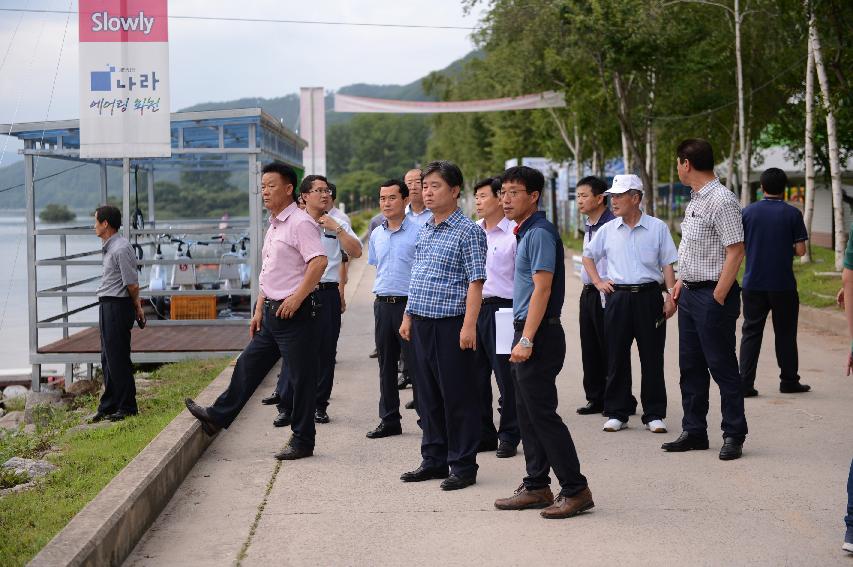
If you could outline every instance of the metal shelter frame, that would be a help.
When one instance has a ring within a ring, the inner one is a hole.
[[[34,169],[37,156],[100,165],[100,203],[107,203],[107,166],[122,167],[122,234],[126,237],[151,237],[163,231],[162,225],[158,230],[155,216],[154,175],[155,171],[220,171],[227,174],[240,170],[248,172],[249,223],[248,227],[249,241],[248,260],[252,273],[250,290],[150,290],[140,284],[140,297],[192,295],[251,295],[252,305],[257,298],[261,245],[263,241],[263,208],[259,197],[261,162],[278,161],[292,166],[302,173],[302,155],[307,142],[283,126],[280,121],[258,108],[171,113],[172,158],[80,159],[79,120],[72,120],[0,125],[0,130],[24,141],[25,178],[27,235],[29,350],[33,391],[41,388],[41,364],[65,364],[66,381],[73,380],[71,369],[74,363],[87,364],[87,374],[91,375],[92,364],[101,362],[99,353],[77,352],[50,353],[40,352],[39,331],[46,328],[61,328],[63,338],[69,338],[69,329],[98,327],[98,321],[71,322],[68,317],[98,306],[94,290],[80,291],[71,289],[98,280],[98,276],[68,282],[68,268],[74,266],[101,266],[101,247],[87,252],[67,254],[66,241],[68,235],[88,235],[94,233],[91,225],[60,228],[37,228]],[[148,218],[144,227],[131,228],[131,168],[147,171]],[[133,362],[169,362],[186,359],[240,354],[234,351],[180,351],[132,352]],[[170,219],[169,232],[185,234],[242,234],[247,227],[218,228],[216,220],[204,225],[197,222],[183,228]],[[245,263],[245,259],[221,258],[217,259],[143,259],[138,262],[140,266],[150,265]],[[59,236],[60,256],[37,259],[38,238],[45,236]],[[39,268],[60,267],[61,285],[39,290]],[[40,319],[39,298],[61,297],[62,313]],[[200,324],[200,321],[150,320],[150,327]],[[205,325],[246,325],[242,320],[215,319],[202,321]],[[91,298],[94,302],[69,310],[68,297]]]

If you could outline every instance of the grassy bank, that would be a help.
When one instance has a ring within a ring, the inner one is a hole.
[[[94,412],[97,405],[97,397],[89,396],[78,399],[71,409],[51,409],[43,412],[41,425],[31,434],[18,433],[0,436],[0,464],[12,456],[31,458],[45,458],[59,468],[43,479],[32,490],[0,497],[0,565],[9,566],[25,564],[183,409],[183,399],[188,396],[195,396],[219,374],[229,361],[224,359],[190,361],[162,366],[151,374],[146,381],[138,381],[139,416],[103,428],[73,431],[73,427],[84,422],[86,416]]]
[[[841,280],[839,276],[818,276],[817,273],[834,271],[834,253],[832,249],[812,246],[812,263],[803,265],[798,257],[794,259],[793,267],[798,286],[800,301],[803,305],[820,308],[835,306],[835,296],[841,285]],[[583,245],[582,239],[572,238],[563,234],[563,244],[575,254],[581,254]],[[677,245],[680,241],[680,235],[676,232],[672,235]],[[742,266],[737,280],[742,281],[744,269]]]

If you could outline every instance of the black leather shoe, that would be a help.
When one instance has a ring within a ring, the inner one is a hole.
[[[221,429],[221,427],[213,421],[207,412],[207,409],[197,404],[190,398],[185,398],[185,404],[189,412],[201,422],[201,427],[205,433],[211,436],[216,435]]]
[[[402,433],[401,425],[398,423],[394,424],[390,423],[381,422],[375,429],[367,433],[366,437],[371,439],[382,438],[392,436],[401,435]]]
[[[509,458],[515,456],[517,453],[517,446],[505,441],[500,441],[498,447],[496,451],[496,458]]]
[[[420,465],[416,470],[408,472],[402,474],[400,478],[403,482],[419,482],[436,479],[447,479],[449,474],[447,467],[428,468]]]
[[[754,397],[758,396],[758,391],[754,388],[749,388],[745,390],[744,391],[744,398]]]
[[[113,422],[123,421],[125,419],[132,416],[137,415],[136,413],[128,412],[120,410],[112,414],[106,416],[106,419]]]
[[[309,449],[296,447],[288,443],[283,450],[275,455],[275,458],[279,460],[295,460],[313,456],[313,449]]]
[[[100,422],[108,418],[108,414],[99,411],[94,414],[90,415],[85,421],[90,424]]]
[[[734,460],[740,458],[742,455],[742,451],[743,441],[732,437],[724,437],[724,443],[720,451],[719,456],[719,460]]]
[[[682,432],[680,436],[675,441],[664,443],[661,447],[664,451],[671,452],[683,452],[693,450],[706,450],[709,446],[708,439],[703,437],[693,436],[686,432]]]
[[[585,415],[600,414],[603,412],[603,404],[597,404],[593,402],[588,402],[587,404],[581,407],[577,408],[576,412],[581,415]]]
[[[321,424],[325,424],[330,422],[330,418],[325,410],[316,409],[315,412],[314,419],[315,423]]]
[[[374,358],[372,359],[378,358],[378,349],[374,348],[374,349],[371,354],[370,352],[369,358]]]
[[[284,427],[290,425],[292,422],[292,416],[290,412],[280,412],[273,422],[274,427]]]
[[[455,474],[452,474],[441,483],[440,488],[445,491],[449,491],[463,489],[476,483],[476,476],[466,477],[462,477]]]
[[[405,409],[415,409],[415,404],[414,400],[411,400],[404,405]]]
[[[491,440],[481,441],[478,447],[477,451],[478,453],[483,452],[490,452],[495,451],[498,447],[498,439]]]
[[[403,390],[407,388],[411,383],[408,373],[403,372],[398,377],[398,385],[397,383],[398,390]]]
[[[780,389],[779,389],[781,393],[802,393],[810,391],[811,387],[807,384],[803,384],[796,382],[791,384],[783,383],[780,384]]]
[[[280,404],[281,400],[277,392],[275,392],[269,396],[262,399],[261,402],[264,405],[275,405]]]

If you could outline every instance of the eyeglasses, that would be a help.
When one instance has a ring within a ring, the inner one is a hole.
[[[309,191],[306,191],[306,193],[314,193],[327,194],[331,194],[332,190],[329,188],[316,188],[318,189],[313,189]]]

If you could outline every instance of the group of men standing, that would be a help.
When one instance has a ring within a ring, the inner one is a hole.
[[[539,171],[521,165],[474,185],[478,222],[473,222],[457,205],[464,183],[461,170],[449,161],[437,161],[380,185],[381,218],[369,234],[368,259],[376,268],[374,314],[379,373],[379,423],[366,437],[376,439],[402,434],[397,361],[403,360],[413,387],[414,404],[422,434],[420,464],[400,477],[405,483],[441,479],[441,490],[459,490],[477,482],[477,453],[494,450],[500,459],[514,456],[521,441],[527,471],[515,493],[494,503],[500,509],[542,508],[543,518],[568,518],[595,506],[568,429],[558,414],[556,380],[565,360],[566,340],[560,317],[565,294],[563,244],[556,228],[539,209],[545,179]],[[723,442],[720,460],[739,459],[747,432],[744,401],[754,387],[740,373],[755,367],[755,341],[742,345],[740,370],[735,352],[735,325],[742,299],[736,278],[744,253],[744,225],[751,256],[751,232],[770,222],[767,210],[741,212],[736,198],[713,174],[713,150],[705,140],[689,139],[677,148],[678,178],[692,190],[677,250],[666,224],[643,211],[644,186],[636,175],[616,175],[610,188],[595,176],[579,180],[577,191],[579,210],[587,215],[579,321],[587,405],[577,410],[581,414],[605,414],[604,431],[623,430],[638,407],[631,388],[631,345],[636,339],[641,367],[642,423],[653,433],[667,432],[663,355],[667,320],[678,312],[682,434],[661,447],[670,453],[709,448],[706,418],[711,376],[721,389]],[[212,407],[202,407],[187,399],[187,407],[210,435],[229,425],[278,358],[284,359],[279,386],[266,403],[280,403],[276,425],[291,425],[293,435],[277,458],[289,461],[313,455],[315,423],[326,423],[341,310],[340,273],[343,256],[359,257],[362,246],[346,222],[328,215],[331,188],[323,176],[306,176],[299,188],[305,211],[295,204],[296,172],[279,163],[264,167],[261,190],[271,219],[263,247],[259,297],[250,326],[251,342],[238,359],[230,385]],[[754,282],[756,306],[744,326],[745,339],[761,332],[768,310],[790,309],[791,296],[784,303],[750,271],[749,257],[745,282]],[[510,355],[496,352],[497,311],[511,307],[514,333]],[[792,356],[782,357],[782,392],[807,391],[796,373],[795,330]],[[800,250],[805,237],[790,214],[784,229],[792,240],[787,252],[775,255],[782,264]],[[500,424],[496,429],[492,415],[491,374],[498,384]],[[767,177],[765,193],[772,201],[781,181]],[[552,470],[561,486],[555,499],[549,485]],[[777,348],[790,349],[790,332],[777,339]]]
[[[764,199],[742,211],[735,195],[720,183],[713,171],[714,161],[711,145],[702,139],[688,139],[677,148],[677,169],[681,182],[692,190],[681,228],[682,239],[677,252],[667,225],[640,210],[644,187],[636,175],[617,175],[610,190],[594,176],[579,181],[577,190],[579,210],[587,215],[579,318],[585,391],[588,403],[576,411],[580,414],[603,414],[609,418],[602,429],[612,432],[625,428],[638,403],[631,393],[630,347],[636,339],[641,367],[642,422],[653,433],[665,433],[666,395],[664,376],[665,323],[678,309],[680,384],[683,410],[682,433],[676,440],[662,445],[664,451],[677,452],[708,448],[707,421],[710,377],[720,388],[723,437],[720,460],[739,459],[747,432],[743,398],[757,395],[754,384],[761,339],[768,312],[773,312],[777,359],[781,370],[780,392],[797,393],[810,390],[797,375],[796,331],[798,300],[791,263],[794,255],[803,255],[807,236],[801,213],[783,201],[787,180],[783,171],[769,168],[760,178]],[[743,297],[745,317],[739,367],[735,345],[735,327]],[[747,262],[742,295],[736,277],[746,251]],[[679,269],[677,281],[672,266],[677,260]],[[611,196],[612,212],[607,206],[605,195]]]

